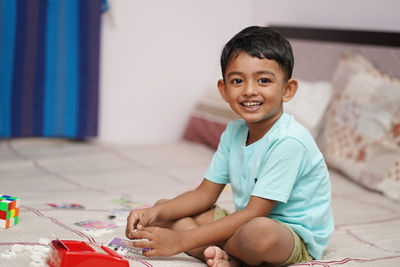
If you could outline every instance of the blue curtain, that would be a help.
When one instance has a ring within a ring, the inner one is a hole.
[[[80,138],[97,136],[98,120],[99,60],[100,30],[100,18],[102,10],[106,7],[106,2],[101,0],[0,0],[0,138],[34,136]]]

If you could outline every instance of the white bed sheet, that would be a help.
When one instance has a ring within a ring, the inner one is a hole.
[[[61,139],[32,139],[22,139],[0,140],[0,193],[20,197],[21,201],[19,224],[8,229],[0,229],[0,253],[10,248],[14,244],[38,244],[39,238],[81,240],[100,244],[108,242],[113,236],[124,237],[124,226],[115,228],[112,234],[93,238],[88,237],[75,222],[92,219],[96,220],[107,221],[110,209],[124,208],[116,199],[125,198],[141,204],[151,204],[161,198],[170,198],[185,191],[192,189],[200,183],[213,154],[212,150],[204,146],[184,141],[172,144],[121,146],[100,144],[96,142],[73,142]],[[376,193],[368,191],[331,170],[331,177],[333,192],[333,206],[336,228],[329,246],[321,260],[295,266],[393,266],[400,266],[400,205]],[[197,260],[182,253],[172,257],[147,258],[136,254],[129,255],[130,266],[207,266]],[[30,266],[30,253],[22,253],[11,259],[0,259],[0,266]],[[233,208],[231,190],[228,185],[219,199],[219,204],[232,211]],[[86,209],[78,210],[55,209],[45,203],[77,203],[83,205]]]

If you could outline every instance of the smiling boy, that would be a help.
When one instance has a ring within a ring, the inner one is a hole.
[[[283,103],[288,101],[295,95],[297,88],[297,81],[291,78],[293,66],[293,54],[289,42],[277,32],[265,27],[252,26],[244,29],[236,35],[225,45],[221,57],[222,79],[218,81],[218,88],[221,96],[242,119],[229,123],[221,137],[219,146],[200,186],[193,191],[185,193],[173,199],[158,201],[152,208],[132,211],[128,218],[126,234],[130,239],[145,238],[149,240],[133,242],[136,247],[151,248],[143,253],[147,256],[164,255],[173,255],[184,251],[203,260],[210,266],[239,266],[243,263],[251,266],[268,265],[277,266],[291,264],[320,258],[327,245],[334,226],[330,203],[331,198],[329,175],[322,155],[308,131],[295,121],[293,117],[283,111]],[[215,204],[226,183],[231,183],[236,211],[230,215]]]

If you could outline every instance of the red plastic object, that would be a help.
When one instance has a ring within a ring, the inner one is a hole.
[[[52,267],[105,267],[113,266],[114,267],[129,267],[129,262],[112,250],[106,247],[88,243],[82,241],[64,240],[52,240],[51,244],[52,250],[46,262]]]

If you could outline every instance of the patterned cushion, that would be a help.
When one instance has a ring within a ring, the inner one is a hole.
[[[320,146],[324,154],[326,161],[329,166],[342,172],[353,180],[370,189],[378,191],[395,200],[400,200],[400,81],[384,74],[374,68],[370,62],[358,55],[346,55],[340,61],[332,82],[334,97],[324,119],[325,123],[319,141]]]

